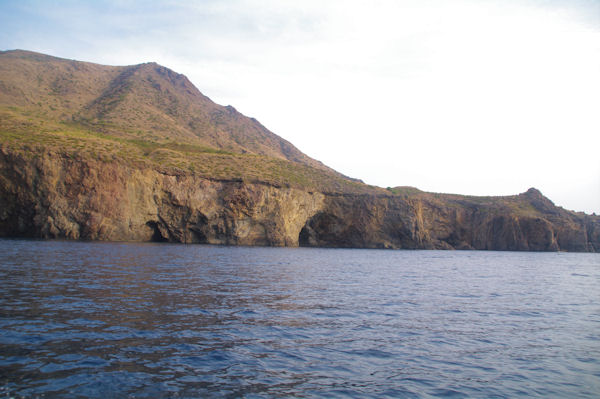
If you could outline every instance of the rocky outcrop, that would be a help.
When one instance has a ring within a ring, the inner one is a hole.
[[[185,173],[163,172],[150,168],[135,168],[126,164],[74,158],[58,153],[48,152],[32,158],[0,148],[0,236],[127,241],[158,241],[239,245],[433,249],[462,249],[596,252],[600,249],[600,218],[566,211],[554,205],[534,189],[511,199],[512,203],[531,208],[530,215],[511,209],[499,199],[482,204],[460,197],[427,194],[391,195],[328,194],[242,181],[215,181]]]

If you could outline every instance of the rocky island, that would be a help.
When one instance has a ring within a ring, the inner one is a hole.
[[[378,188],[343,175],[302,153],[295,146],[229,106],[217,105],[199,91],[186,77],[155,63],[126,66],[108,66],[69,60],[21,50],[0,52],[0,237],[54,238],[79,240],[156,241],[240,245],[434,249],[465,249],[600,252],[600,217],[561,209],[534,188],[515,196],[481,197],[423,192],[413,187]]]

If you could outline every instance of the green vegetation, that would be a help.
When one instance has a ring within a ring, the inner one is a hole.
[[[409,186],[399,186],[397,187],[387,187],[388,192],[398,195],[411,195],[420,194],[424,192],[422,191],[417,188]]]
[[[302,153],[291,144],[269,131],[255,120],[239,113],[232,107],[220,106],[201,94],[186,78],[154,63],[117,67],[77,62],[25,51],[7,51],[0,54],[0,145],[29,157],[43,153],[61,154],[68,158],[114,162],[159,170],[168,173],[191,173],[213,179],[257,181],[275,185],[297,187],[309,190],[346,193],[384,191],[351,180]]]
[[[161,141],[137,139],[116,136],[92,130],[88,126],[72,122],[44,120],[44,115],[15,107],[1,107],[0,112],[0,146],[29,159],[47,153],[57,154],[70,159],[88,160],[103,162],[116,162],[136,168],[151,168],[167,173],[192,173],[202,177],[219,180],[240,180],[315,191],[349,193],[363,193],[372,192],[375,188],[343,178],[334,173],[283,159],[253,154],[240,154],[200,145],[165,139]]]

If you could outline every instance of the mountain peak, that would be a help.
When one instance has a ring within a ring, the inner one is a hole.
[[[525,197],[534,208],[542,212],[555,212],[556,208],[554,203],[549,199],[542,194],[538,189],[531,187],[524,193],[519,195]]]
[[[530,196],[534,196],[543,197],[543,194],[537,189],[533,187],[531,187],[524,193]]]

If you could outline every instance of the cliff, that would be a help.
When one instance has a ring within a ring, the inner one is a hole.
[[[27,160],[0,149],[0,236],[127,241],[160,241],[240,245],[294,246],[298,244],[299,233],[305,221],[322,208],[324,195],[291,188],[283,188],[265,184],[247,184],[241,181],[214,181],[187,174],[173,174],[150,169],[134,169],[124,163],[114,162],[110,163],[66,157],[58,153],[47,153],[33,160]]]
[[[391,196],[371,195],[330,196],[326,198],[324,208],[309,220],[300,233],[300,244],[314,246],[383,248],[506,250],[595,252],[600,250],[598,233],[599,217],[570,212],[556,207],[536,189],[531,189],[517,196],[488,198],[424,193]]]
[[[0,236],[123,241],[159,241],[239,245],[348,247],[371,248],[471,249],[600,252],[600,217],[571,212],[557,207],[534,188],[520,195],[501,197],[476,197],[428,193],[409,188],[384,189],[366,185],[342,175],[301,153],[292,145],[230,107],[220,107],[201,94],[184,76],[152,63],[128,67],[107,67],[19,51],[0,54]]]
[[[26,159],[2,148],[0,152],[0,236],[127,241],[159,241],[239,245],[352,247],[361,248],[466,249],[552,251],[558,250],[592,252],[600,250],[600,221],[598,217],[570,212],[556,207],[534,188],[518,196],[486,199],[426,193],[403,194],[348,194],[312,192],[292,187],[278,187],[267,183],[211,180],[187,173],[170,173],[149,168],[134,168],[124,163],[72,158],[59,153],[48,152],[34,159]]]

